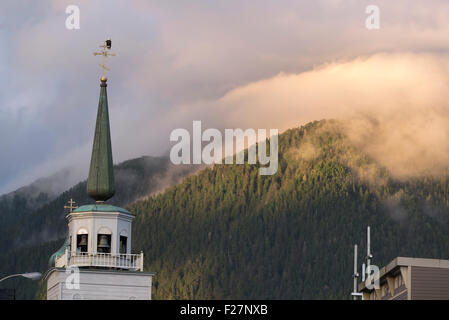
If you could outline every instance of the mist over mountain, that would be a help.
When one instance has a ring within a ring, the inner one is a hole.
[[[0,201],[5,201],[9,202],[14,201],[15,197],[23,198],[27,199],[26,205],[28,206],[28,209],[35,209],[54,199],[59,194],[71,186],[66,184],[71,174],[71,170],[67,168],[57,172],[49,177],[43,177],[36,180],[30,184],[22,187],[14,191],[0,195]]]

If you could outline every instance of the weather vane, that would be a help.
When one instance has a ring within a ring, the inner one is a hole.
[[[109,72],[109,68],[106,67],[106,57],[111,56],[115,56],[115,54],[111,52],[108,52],[106,49],[110,50],[111,48],[111,40],[110,38],[106,40],[103,45],[100,45],[100,48],[103,48],[102,52],[93,52],[94,56],[101,55],[103,56],[103,64],[100,64],[103,70],[102,71],[102,79],[106,80],[105,74],[105,70],[108,70]]]

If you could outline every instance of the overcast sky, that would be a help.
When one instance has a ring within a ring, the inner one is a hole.
[[[346,109],[330,110],[324,103],[333,104],[333,96],[340,97],[333,89],[347,73],[340,70],[338,66],[358,66],[357,61],[369,61],[362,75],[348,79],[346,90],[366,79],[376,70],[376,76],[381,78],[403,60],[405,70],[418,70],[389,80],[406,96],[417,88],[415,82],[402,86],[405,77],[425,75],[426,99],[441,94],[435,103],[446,106],[447,101],[442,93],[447,93],[447,55],[449,47],[449,2],[445,0],[416,1],[412,0],[297,0],[293,1],[241,0],[140,1],[44,0],[35,1],[1,0],[0,8],[0,193],[9,191],[68,166],[74,166],[78,169],[70,184],[87,176],[98,101],[101,58],[92,56],[105,38],[111,37],[116,56],[109,59],[108,90],[114,159],[115,163],[143,155],[163,155],[169,151],[169,133],[175,128],[191,128],[193,120],[202,120],[204,127],[230,128],[241,127],[286,128],[319,118],[345,116]],[[80,30],[70,30],[65,27],[66,7],[72,4],[78,5],[80,10]],[[380,7],[380,30],[367,30],[365,7],[372,4]],[[369,82],[374,96],[381,95],[386,90],[381,81]],[[267,99],[266,92],[276,88],[290,88],[286,92],[278,91]],[[304,92],[288,102],[282,98],[299,91]],[[368,89],[359,85],[353,100]],[[316,72],[336,65],[338,72]],[[311,81],[318,85],[309,91],[303,89]],[[439,85],[437,94],[431,90],[434,85]]]

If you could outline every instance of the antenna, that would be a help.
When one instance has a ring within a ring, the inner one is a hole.
[[[358,280],[359,274],[357,271],[357,251],[358,247],[356,243],[354,246],[354,264],[353,283],[353,291],[351,295],[353,296],[353,300],[357,300],[357,296],[361,296],[361,293],[358,293],[358,286],[357,288],[358,283],[357,278]]]
[[[362,280],[364,283],[365,279],[366,271],[366,266],[364,262],[362,265]]]
[[[370,226],[367,226],[367,249],[366,266],[368,271],[371,264],[371,260],[373,257],[373,255],[371,253],[371,248],[370,231]]]
[[[372,263],[373,254],[372,256],[371,251],[370,226],[367,226],[367,254],[365,258],[366,263],[362,263],[362,267],[361,280],[364,282],[367,276],[369,276],[371,261]],[[357,280],[360,275],[357,271],[357,252],[358,246],[356,245],[358,244],[354,245],[354,262],[353,285],[353,293],[352,291],[351,295],[353,298],[353,300],[357,300],[357,297],[361,297],[363,301],[363,294],[359,292],[358,293],[358,288],[357,286],[358,282]]]

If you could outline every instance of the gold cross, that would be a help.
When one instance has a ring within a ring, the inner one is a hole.
[[[101,55],[104,57],[103,60],[103,64],[100,64],[103,70],[102,73],[102,78],[105,78],[105,70],[108,70],[109,72],[109,68],[106,67],[106,57],[111,56],[115,56],[115,54],[111,52],[107,52],[106,49],[110,50],[111,46],[111,40],[109,39],[105,41],[103,45],[100,45],[100,48],[103,48],[102,52],[93,52],[94,56]]]
[[[73,206],[73,204],[77,203],[71,198],[69,202],[68,200],[69,206],[64,206],[65,209],[69,209],[70,211],[71,214],[74,208],[75,209],[79,207],[77,206]]]

